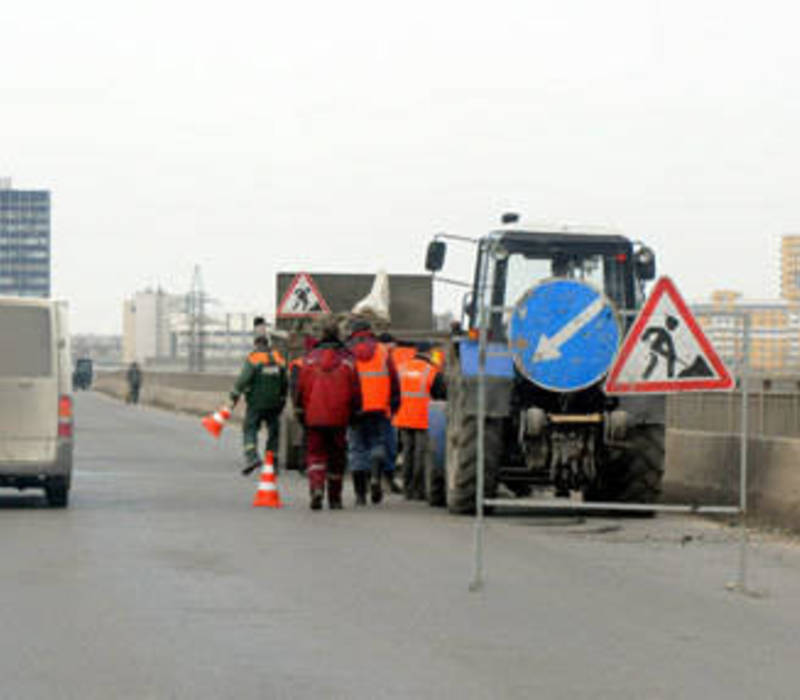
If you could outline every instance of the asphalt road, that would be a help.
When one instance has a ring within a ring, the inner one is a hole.
[[[800,685],[800,546],[760,535],[751,550],[752,584],[766,593],[757,599],[724,590],[737,571],[735,536],[730,529],[696,519],[619,520],[516,516],[492,518],[486,533],[488,585],[481,594],[470,593],[472,521],[393,497],[381,506],[354,511],[348,486],[344,512],[309,512],[304,480],[284,474],[279,484],[287,507],[279,511],[250,508],[256,480],[239,476],[239,432],[231,427],[217,445],[200,430],[197,419],[139,407],[127,407],[100,395],[77,396],[77,453],[72,505],[67,511],[47,510],[38,494],[2,492],[0,508],[0,698],[797,698]]]

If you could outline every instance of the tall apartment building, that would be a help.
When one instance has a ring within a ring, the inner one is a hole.
[[[51,295],[50,250],[50,192],[45,190],[12,190],[10,178],[0,178],[0,295],[47,297]]]
[[[782,237],[781,252],[781,297],[788,300],[796,301],[800,301],[800,235],[785,235]]]
[[[749,352],[749,363],[751,368],[765,372],[797,370],[800,366],[800,304],[786,299],[745,299],[737,292],[729,290],[719,290],[712,293],[710,308],[706,306],[696,316],[720,356],[732,365],[741,357],[743,345],[743,315],[749,317],[750,327]]]
[[[719,290],[712,293],[710,305],[705,303],[698,315],[698,319],[720,355],[729,362],[741,356],[743,337],[743,316],[749,317],[750,330],[749,364],[754,370],[768,372],[800,372],[800,235],[784,235],[781,244],[781,299],[744,299],[740,293],[730,290]]]

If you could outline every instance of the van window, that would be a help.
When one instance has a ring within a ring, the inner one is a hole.
[[[0,377],[45,377],[52,375],[50,310],[45,308],[0,305]]]

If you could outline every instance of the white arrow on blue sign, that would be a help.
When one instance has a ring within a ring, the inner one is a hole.
[[[621,338],[619,322],[613,306],[607,298],[590,284],[578,280],[562,279],[550,279],[535,285],[517,303],[510,321],[509,344],[517,369],[532,382],[545,389],[558,392],[576,391],[597,383],[608,371],[617,351]]]

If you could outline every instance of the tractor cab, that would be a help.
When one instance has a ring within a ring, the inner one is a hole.
[[[640,308],[644,295],[644,283],[655,278],[655,256],[651,249],[643,245],[636,245],[625,237],[605,231],[593,231],[585,228],[573,230],[566,227],[531,226],[523,227],[515,221],[507,227],[495,231],[475,242],[478,246],[472,289],[465,297],[463,308],[467,328],[478,328],[479,310],[476,300],[480,298],[481,272],[488,262],[491,313],[490,338],[500,341],[507,341],[506,332],[510,311],[534,284],[550,279],[558,278],[579,280],[588,283],[600,291],[621,311]],[[438,272],[444,264],[447,244],[440,237],[429,244],[426,266],[430,272]]]

